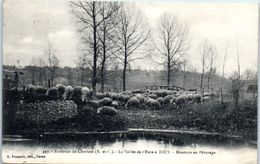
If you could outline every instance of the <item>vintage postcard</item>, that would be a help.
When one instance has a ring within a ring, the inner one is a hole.
[[[258,53],[259,5],[255,3],[224,3],[152,1],[105,1],[65,0],[3,0],[3,16],[2,111],[2,163],[50,163],[119,164],[138,163],[217,164],[257,164],[257,129],[258,71]]]

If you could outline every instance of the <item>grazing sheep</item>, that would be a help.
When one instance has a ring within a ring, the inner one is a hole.
[[[34,93],[39,94],[45,94],[47,90],[45,87],[41,86],[35,86],[34,89]]]
[[[82,91],[81,93],[82,87],[80,86],[75,86],[73,91],[70,97],[71,101],[72,100],[78,105],[82,103]]]
[[[125,98],[123,94],[119,94],[118,97],[118,101],[123,102],[125,101]]]
[[[112,94],[111,95],[111,99],[115,101],[116,100],[118,100],[118,94],[114,94],[116,93]]]
[[[29,94],[33,94],[35,87],[34,85],[30,84],[28,84],[25,89],[25,92]]]
[[[137,90],[132,90],[131,93],[133,94],[140,93],[144,92],[140,89],[135,89]]]
[[[187,94],[187,99],[188,101],[192,101],[193,97],[193,94],[189,93],[191,94]]]
[[[168,95],[164,97],[164,104],[169,104],[172,98],[173,100],[174,96],[170,95]]]
[[[62,84],[57,84],[56,86],[58,90],[58,98],[61,99],[62,99],[65,92],[65,86]]]
[[[105,93],[96,93],[96,98],[98,99],[102,99],[106,97],[108,95]]]
[[[194,94],[193,96],[193,100],[196,104],[201,102],[202,98],[201,95],[197,94]]]
[[[210,101],[211,99],[211,97],[209,96],[204,96],[202,100],[202,102]]]
[[[65,88],[65,92],[63,98],[64,96],[64,100],[69,100],[71,95],[72,94],[74,89],[73,88],[72,86],[66,86]]]
[[[150,94],[147,96],[153,99],[156,99],[157,97],[157,95],[155,94]]]
[[[211,94],[206,92],[204,94],[203,92],[203,97],[211,96]]]
[[[105,97],[104,99],[103,97],[103,99],[99,101],[99,104],[102,106],[111,106],[112,102],[114,101],[110,98]]]
[[[120,108],[119,107],[119,103],[117,101],[113,101],[111,105],[113,107],[116,109]]]
[[[127,102],[125,106],[126,109],[134,108],[138,108],[142,105],[141,104],[137,97],[134,97],[130,98]]]
[[[131,95],[124,95],[124,103],[128,103],[127,102],[131,97]]]
[[[172,91],[172,94],[176,95],[180,95],[181,94],[177,91]]]
[[[185,97],[183,96],[178,96],[177,98],[176,96],[175,102],[178,108],[184,108],[185,104]]]
[[[32,93],[30,93],[29,98],[30,96],[32,101],[30,102],[35,101],[44,101],[48,100],[48,96],[46,95],[47,89],[45,87],[41,86],[35,86],[34,88],[34,92]],[[28,98],[28,95],[27,96]]]
[[[164,106],[164,98],[160,97],[156,99],[160,104],[162,106]]]
[[[150,98],[150,99],[147,100],[146,103],[147,108],[151,110],[159,110],[161,107],[160,103],[156,100]]]
[[[103,106],[103,107],[98,108],[97,113],[100,114],[111,116],[115,116],[118,112],[114,107],[107,106]]]
[[[48,89],[46,93],[46,94],[50,100],[56,100],[58,97],[58,89],[56,87],[52,87]]]
[[[87,100],[85,104],[91,107],[96,109],[100,107],[100,105],[98,101],[92,100]]]
[[[141,94],[137,94],[135,97],[139,100],[141,104],[144,104],[145,97]]]
[[[91,93],[88,87],[83,87],[81,90],[82,96],[82,100],[83,102],[90,98],[91,97]]]

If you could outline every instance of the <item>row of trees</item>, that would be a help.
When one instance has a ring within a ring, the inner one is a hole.
[[[156,31],[151,31],[145,17],[140,10],[132,3],[121,2],[91,1],[71,1],[70,6],[73,14],[75,18],[82,44],[81,52],[78,57],[78,66],[81,70],[81,85],[83,85],[84,78],[89,75],[89,68],[91,71],[91,82],[94,93],[96,93],[96,84],[101,83],[101,92],[104,92],[104,85],[107,79],[115,79],[108,70],[122,70],[117,72],[121,73],[122,79],[122,87],[125,92],[126,89],[126,81],[127,71],[130,67],[131,62],[140,59],[150,58],[157,63],[164,66],[165,80],[168,86],[172,84],[175,69],[183,69],[183,87],[185,88],[186,73],[188,61],[186,55],[188,51],[188,27],[177,18],[165,12],[159,19]],[[200,43],[200,48],[202,59],[200,84],[199,86],[202,92],[206,89],[210,91],[211,87],[210,84],[212,78],[216,72],[215,62],[217,57],[217,48],[211,43],[206,40]],[[44,60],[40,58],[37,66],[46,66],[48,69],[49,86],[53,86],[53,80],[56,75],[56,71],[60,60],[56,57],[53,45],[50,42],[44,52],[47,58]],[[222,76],[222,80],[220,86],[221,90],[224,77],[225,62],[227,54],[227,48],[225,49]],[[34,75],[35,70],[31,69],[32,79],[34,85]],[[46,69],[45,72],[46,79]]]
[[[82,77],[85,67],[91,67],[92,73],[92,87],[94,94],[96,91],[96,85],[99,79],[100,80],[102,93],[104,90],[104,83],[106,79],[106,71],[113,62],[113,66],[122,66],[122,75],[123,91],[126,91],[126,73],[133,61],[146,58],[151,55],[152,52],[155,53],[156,61],[162,61],[167,71],[167,85],[170,85],[172,71],[175,66],[181,64],[187,48],[186,40],[188,29],[178,21],[176,17],[166,14],[162,15],[160,21],[158,28],[159,32],[153,37],[157,37],[156,42],[152,41],[151,31],[143,13],[132,3],[108,2],[86,1],[74,1],[70,3],[72,11],[77,21],[77,26],[83,44],[82,52],[79,58],[79,64],[82,69]]]

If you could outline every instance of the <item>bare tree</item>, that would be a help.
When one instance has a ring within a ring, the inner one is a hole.
[[[237,65],[238,69],[236,73],[235,71],[233,77],[231,77],[232,85],[232,92],[234,108],[234,114],[233,112],[235,120],[236,121],[238,121],[238,113],[239,107],[238,103],[239,105],[240,92],[241,88],[244,84],[245,83],[241,80],[240,69],[240,63],[238,49],[238,45],[236,45],[237,55]]]
[[[184,59],[183,64],[183,87],[185,90],[186,85],[185,87],[186,79],[186,69],[187,59]]]
[[[98,34],[97,34],[99,26],[101,25],[104,20],[108,19],[112,15],[114,10],[112,7],[110,11],[108,11],[105,17],[101,17],[102,9],[102,4],[106,3],[110,3],[111,2],[89,1],[71,1],[70,4],[72,11],[76,18],[79,26],[79,31],[82,35],[83,39],[88,46],[91,50],[93,55],[92,58],[93,58],[92,63],[93,63],[92,68],[92,88],[94,96],[96,93],[97,73],[98,61],[99,48],[98,45]]]
[[[223,100],[223,83],[225,70],[225,66],[227,54],[228,46],[226,46],[225,50],[223,63],[222,72],[221,80],[220,89],[220,93],[221,103],[223,104],[224,103]]]
[[[123,91],[127,90],[126,89],[126,72],[129,65],[132,62],[139,59],[143,59],[148,56],[147,55],[139,56],[135,56],[134,53],[148,40],[150,32],[150,31],[147,27],[149,26],[144,22],[146,22],[142,12],[133,5],[128,3],[123,3],[121,7],[119,14],[119,20],[118,25],[117,38],[118,42],[116,43],[118,47],[118,58],[123,65],[122,79],[123,83]]]
[[[182,62],[181,60],[185,53],[187,49],[187,29],[183,24],[179,23],[181,22],[177,19],[178,18],[166,13],[160,17],[159,30],[159,34],[158,41],[154,44],[158,52],[162,58],[164,62],[164,67],[166,68],[167,76],[167,86],[171,85],[170,84],[171,78],[171,72],[173,68],[177,65],[181,64]]]
[[[215,46],[211,45],[209,48],[209,70],[207,74],[207,87],[209,92],[210,88],[210,81],[212,74],[214,74],[216,71],[215,64],[217,53]]]
[[[47,47],[44,52],[47,56],[47,61],[45,62],[48,69],[50,73],[50,84],[48,84],[48,88],[49,87],[54,85],[54,79],[56,75],[56,71],[58,67],[59,63],[59,60],[55,54],[56,52],[53,46],[49,41]]]
[[[89,65],[88,62],[87,53],[82,51],[83,52],[79,53],[78,60],[77,64],[81,71],[80,83],[81,87],[83,84],[85,71],[86,71]]]
[[[100,54],[100,58],[99,56],[101,68],[100,71],[101,91],[103,94],[104,90],[104,85],[105,81],[106,69],[107,69],[109,64],[108,61],[115,54],[116,48],[116,44],[113,44],[116,42],[115,37],[115,32],[116,34],[115,28],[118,22],[117,16],[120,6],[118,3],[114,2],[110,2],[108,3],[103,3],[102,6],[101,13],[101,17],[103,21],[98,29],[98,38],[100,42],[100,49],[101,47]],[[108,13],[112,15],[108,17]]]
[[[202,65],[202,71],[201,75],[200,88],[203,95],[204,89],[204,85],[203,87],[204,80],[205,70],[207,69],[206,66],[207,68],[206,64],[207,60],[206,62],[209,52],[210,48],[209,44],[207,40],[203,40],[205,41],[201,42],[200,49],[202,49],[201,55],[202,59],[201,57],[202,61],[201,63]]]
[[[31,76],[31,84],[34,85],[35,85],[35,75],[37,70],[36,66],[36,62],[35,58],[32,58],[31,64],[30,65],[26,67],[29,72],[30,72]]]

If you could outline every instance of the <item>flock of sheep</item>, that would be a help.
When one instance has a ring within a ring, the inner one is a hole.
[[[9,95],[14,97],[14,93],[19,94],[19,98],[24,102],[32,102],[52,100],[73,100],[78,106],[82,107],[86,106],[96,109],[97,113],[101,113],[109,115],[114,115],[117,113],[117,109],[124,109],[131,110],[138,109],[159,110],[167,106],[171,109],[179,108],[183,108],[190,104],[199,103],[203,101],[207,101],[212,99],[214,95],[213,93],[205,93],[202,95],[195,92],[197,91],[186,91],[164,90],[152,90],[138,89],[124,92],[120,93],[111,92],[101,93],[97,93],[94,97],[91,90],[87,87],[75,86],[76,87],[61,85],[63,84],[57,84],[56,87],[52,87],[48,89],[42,86],[37,86],[29,85],[22,91],[13,90],[13,94]]]

